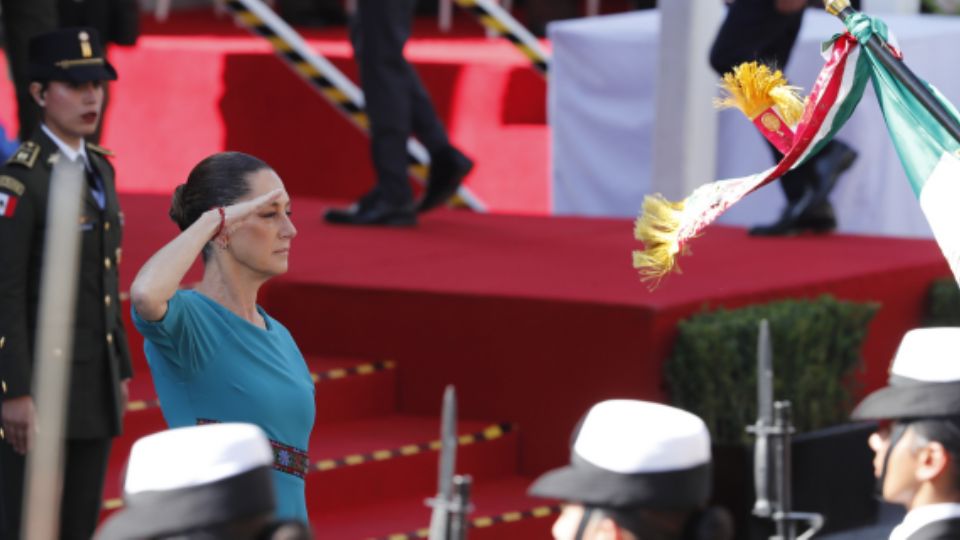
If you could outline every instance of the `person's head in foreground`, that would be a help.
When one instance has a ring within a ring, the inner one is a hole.
[[[225,276],[261,282],[287,271],[291,244],[298,231],[291,221],[291,202],[281,179],[267,163],[253,156],[239,152],[221,152],[205,158],[192,169],[186,182],[177,187],[168,214],[181,230],[186,230],[206,212],[247,202],[256,207],[237,222],[228,214],[230,222],[203,251],[203,259],[207,266],[215,268]]]
[[[105,82],[118,79],[116,71],[107,61],[97,31],[92,28],[69,28],[41,34],[32,38],[28,45],[28,57],[31,82],[29,86],[29,92],[42,111],[42,119],[45,125],[65,143],[76,146],[81,139],[94,134],[101,119]]]
[[[575,433],[569,466],[544,473],[530,488],[531,495],[561,500],[567,503],[552,530],[555,540],[613,540],[732,539],[732,520],[727,512],[718,508],[707,508],[711,487],[711,455],[709,434],[701,418],[682,410],[656,403],[633,400],[610,400],[595,404],[581,421]]]
[[[928,328],[909,331],[904,337],[891,366],[888,386],[869,394],[851,414],[854,419],[879,421],[878,430],[870,436],[869,443],[874,453],[874,470],[878,480],[878,490],[884,500],[904,506],[910,511],[901,528],[902,538],[907,538],[921,526],[953,519],[958,527],[954,532],[960,537],[960,486],[960,471],[957,459],[960,454],[960,336],[960,328]]]
[[[274,520],[275,500],[271,471],[274,461],[272,447],[263,431],[251,424],[223,423],[168,430],[139,439],[132,448],[123,488],[124,507],[108,519],[96,533],[96,540],[165,539],[200,540],[309,539],[307,527],[299,522],[278,523]]]

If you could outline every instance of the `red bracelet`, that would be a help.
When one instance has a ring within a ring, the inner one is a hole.
[[[223,230],[225,226],[225,210],[222,206],[217,208],[220,216],[220,222],[216,231],[212,238],[217,238]]]

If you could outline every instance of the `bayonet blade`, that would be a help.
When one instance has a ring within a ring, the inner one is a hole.
[[[455,390],[453,385],[447,385],[444,395],[441,428],[441,445],[438,480],[438,497],[445,501],[451,501],[453,493],[453,479],[455,471],[457,444],[457,434],[456,425],[457,407]]]
[[[773,421],[773,368],[772,364],[773,358],[772,345],[770,336],[769,323],[767,319],[762,319],[759,326],[758,351],[757,355],[758,361],[758,420],[766,426],[771,426]]]

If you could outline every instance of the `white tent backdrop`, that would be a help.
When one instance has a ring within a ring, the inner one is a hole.
[[[635,217],[645,194],[651,193],[651,160],[660,17],[656,9],[623,14],[552,23],[548,30],[554,47],[548,105],[552,136],[552,207],[555,214]],[[831,197],[837,211],[840,232],[903,236],[932,236],[904,174],[885,127],[872,88],[868,88],[859,107],[838,136],[859,151],[859,159],[842,178]],[[899,42],[907,63],[917,75],[938,87],[951,102],[960,106],[960,72],[951,59],[960,46],[960,17],[924,15],[884,15],[884,19]],[[717,178],[704,178],[702,183],[758,172],[772,165],[772,155],[756,129],[737,111],[718,111]],[[820,43],[843,29],[839,20],[818,10],[808,10],[787,71],[788,80],[808,92],[824,60],[819,56]],[[785,203],[779,185],[770,185],[747,197],[721,218],[721,224],[749,225],[774,221]]]

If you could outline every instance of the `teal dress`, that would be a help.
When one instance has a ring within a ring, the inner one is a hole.
[[[245,422],[255,424],[265,431],[274,448],[275,462],[273,473],[277,502],[277,517],[299,519],[308,524],[303,473],[308,443],[314,420],[314,385],[303,357],[287,329],[256,306],[266,323],[265,330],[248,322],[213,300],[195,291],[178,291],[168,303],[168,309],[163,319],[153,322],[145,321],[133,310],[133,323],[145,338],[144,347],[164,417],[169,427],[184,427],[210,422]]]

